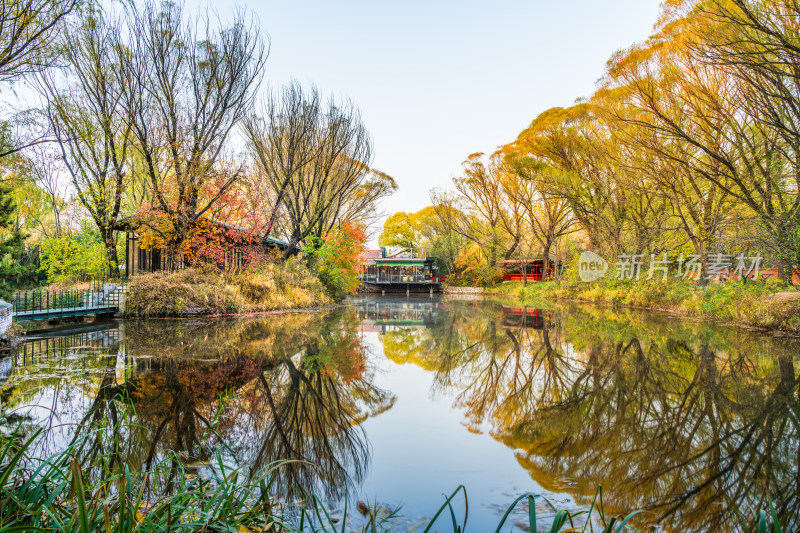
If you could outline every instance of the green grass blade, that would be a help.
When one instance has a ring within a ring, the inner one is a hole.
[[[767,521],[767,517],[765,511],[761,510],[758,513],[757,529],[758,533],[768,533]]]
[[[341,533],[345,533],[345,526],[347,517],[348,507],[348,501],[346,497],[345,500],[344,508],[343,512],[342,523]]]
[[[5,465],[4,469],[0,475],[0,487],[5,487],[11,475],[15,470],[18,463],[23,458],[26,451],[31,446],[35,439],[41,432],[41,430],[37,430],[16,452],[12,457],[10,461]],[[16,435],[16,431],[12,438],[4,449],[0,459],[11,449],[12,444],[12,440]]]
[[[461,528],[458,524],[456,518],[454,510],[451,503],[448,503],[448,507],[450,514],[451,518],[451,522],[454,533],[461,533],[462,529]]]
[[[570,517],[569,512],[565,510],[561,510],[556,513],[553,522],[549,533],[558,533]]]
[[[640,511],[636,511],[627,515],[620,524],[615,531],[615,533],[619,533],[623,531],[626,526],[626,525],[631,518],[640,513],[642,512]]]
[[[528,501],[529,511],[528,509],[529,517],[529,525],[530,531],[537,532],[536,517],[535,500],[534,496],[530,495],[528,497]]]
[[[530,501],[535,499],[536,495],[529,493],[525,493],[519,497],[508,507],[501,520],[495,532],[496,533],[500,533],[502,528],[509,516],[513,511],[519,502],[526,498]],[[535,531],[535,511],[534,507],[533,516],[533,520],[531,520],[532,527],[531,531]],[[529,520],[531,512],[529,508]]]
[[[463,485],[459,485],[455,491],[447,498],[445,502],[438,510],[431,521],[423,532],[424,533],[428,533],[431,529],[440,515],[447,507],[460,490],[464,494],[465,502],[467,499],[466,489]]]
[[[79,464],[73,456],[71,466],[73,482],[73,488],[76,495],[77,503],[78,506],[76,510],[78,522],[80,526],[81,533],[90,533],[90,530],[82,475]]]
[[[772,501],[769,502],[770,510],[773,522],[773,533],[782,533],[782,529],[779,522],[776,510]]]
[[[587,527],[589,527],[591,523],[591,519],[593,511],[598,500],[598,498],[601,498],[602,486],[598,485],[593,499],[591,505],[587,514],[587,519],[581,531],[584,532],[586,531]],[[605,522],[604,518],[602,515],[602,511],[598,511],[601,516],[601,522]]]

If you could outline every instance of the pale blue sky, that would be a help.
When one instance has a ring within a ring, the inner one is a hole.
[[[448,185],[465,158],[475,151],[491,152],[498,146],[513,140],[539,113],[553,106],[568,106],[577,98],[590,95],[611,53],[648,37],[657,18],[660,0],[607,0],[449,1],[427,2],[415,0],[394,3],[360,0],[187,0],[188,9],[211,7],[224,19],[237,5],[252,10],[272,41],[265,82],[276,87],[295,78],[304,83],[315,83],[323,94],[350,97],[361,110],[364,122],[374,138],[375,154],[374,166],[396,178],[401,189],[381,206],[384,212],[415,211],[429,204],[429,189]]]
[[[316,83],[323,93],[350,97],[360,109],[375,144],[375,167],[396,177],[401,189],[384,204],[384,211],[416,210],[428,205],[428,190],[434,186],[446,186],[470,152],[491,152],[497,146],[510,141],[539,113],[553,106],[569,106],[576,98],[590,95],[611,53],[648,37],[657,18],[659,0],[544,0],[477,2],[421,2],[337,1],[219,0],[209,4],[223,17],[236,3],[254,11],[271,39],[271,54],[267,64],[266,81],[275,86],[293,79]],[[205,5],[205,0],[193,0],[190,4]]]

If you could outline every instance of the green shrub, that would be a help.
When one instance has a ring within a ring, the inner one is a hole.
[[[25,247],[25,241],[28,236],[16,226],[16,213],[17,207],[13,197],[12,187],[6,183],[0,182],[0,298],[10,298],[14,291],[22,286],[34,284],[38,281],[35,275],[36,267]]]
[[[41,243],[41,262],[40,271],[46,273],[48,283],[59,283],[79,281],[101,278],[109,272],[109,263],[106,256],[105,248],[97,233],[86,230],[78,234],[65,234],[61,236],[47,239]]]
[[[360,255],[364,248],[366,237],[363,227],[344,222],[342,226],[330,232],[322,239],[311,237],[306,240],[304,254],[331,296],[335,298],[341,298],[348,294],[355,294],[360,285],[359,274],[361,263]]]

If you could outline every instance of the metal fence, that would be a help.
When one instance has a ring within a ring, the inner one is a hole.
[[[378,275],[372,274],[368,274],[359,276],[362,283],[437,283],[441,281],[441,279],[432,277],[423,273],[413,275],[405,275],[383,274]]]
[[[90,288],[82,289],[37,289],[17,292],[11,302],[15,315],[34,314],[45,314],[50,311],[68,314],[75,314],[80,311],[88,312],[94,309],[118,309],[122,298],[123,286],[117,283],[106,283],[100,281],[91,283]]]
[[[379,282],[402,283],[422,283],[426,281],[426,275],[422,274],[410,275],[400,275],[383,275],[379,276],[378,280]],[[427,281],[431,281],[429,277]]]

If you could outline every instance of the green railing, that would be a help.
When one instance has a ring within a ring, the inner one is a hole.
[[[121,302],[123,287],[118,284],[107,284],[100,282],[96,282],[86,289],[37,289],[17,292],[10,303],[12,304],[15,317],[20,318],[40,315],[44,318],[61,315],[65,316],[85,314],[92,314],[97,311],[107,311],[119,308]]]
[[[21,313],[54,309],[85,307],[84,302],[89,294],[89,290],[33,290],[31,291],[23,291],[16,293],[12,303],[15,313]]]

